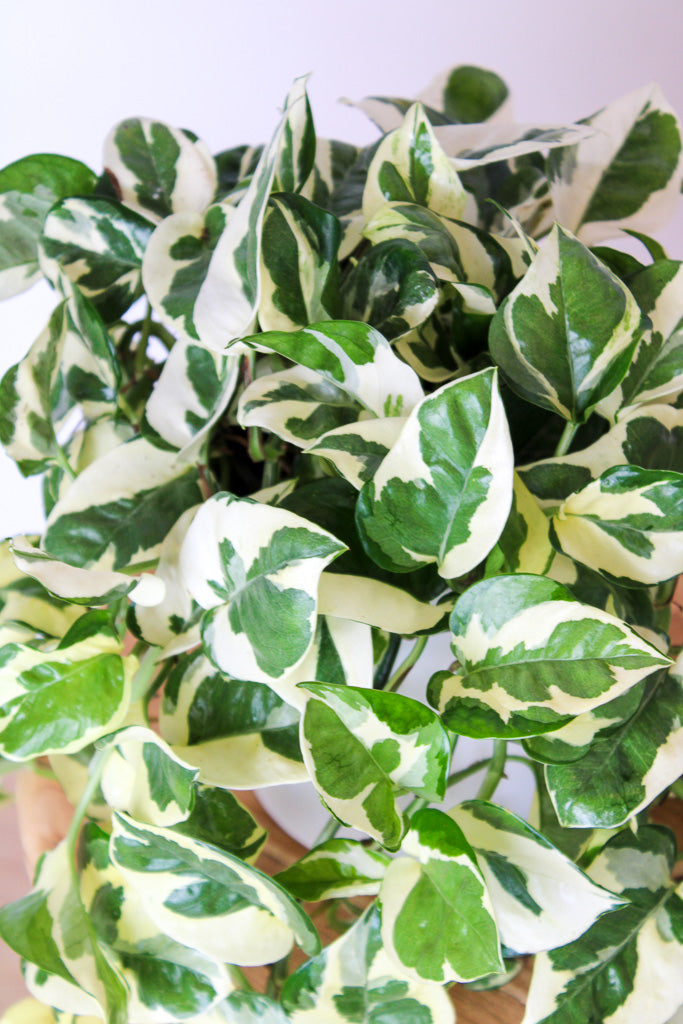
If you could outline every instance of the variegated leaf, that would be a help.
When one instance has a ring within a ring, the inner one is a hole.
[[[492,321],[489,339],[491,353],[516,392],[531,403],[550,410],[576,423],[584,422],[596,405],[616,388],[626,373],[641,332],[641,312],[633,296],[617,277],[568,231],[556,224],[523,278],[503,304]]]
[[[270,143],[263,152],[248,187],[235,207],[230,196],[202,213],[187,211],[176,213],[162,221],[152,236],[143,260],[143,281],[146,292],[160,320],[169,327],[222,352],[230,341],[243,335],[251,329],[257,311],[260,293],[260,256],[262,224],[285,128],[293,111],[288,108]]]
[[[344,188],[345,180],[356,163],[360,154],[359,146],[343,141],[317,138],[315,164],[303,192],[314,204],[339,214],[335,199]]]
[[[613,236],[619,228],[629,228],[652,233],[668,221],[679,197],[683,175],[680,128],[676,115],[656,84],[651,84],[630,93],[599,111],[584,122],[592,131],[588,137],[551,155],[548,169],[556,218],[590,245]]]
[[[224,1000],[215,1006],[211,1011],[193,1019],[192,1024],[289,1024],[289,1020],[282,1009],[281,1005],[270,998],[253,991],[236,989]]]
[[[156,733],[142,726],[130,726],[119,731],[111,741],[111,749],[102,775],[101,788],[107,802],[112,809],[128,812],[136,821],[157,825],[174,825],[188,817],[194,800],[193,783],[197,776],[197,769],[180,759]]]
[[[431,313],[437,304],[439,291],[437,281],[427,259],[413,242],[396,237],[374,245],[362,255],[345,280],[343,288],[344,315],[372,325],[390,340],[395,340],[421,324]]]
[[[493,546],[503,528],[510,507],[513,469],[512,448],[506,419],[497,384],[496,370],[488,369],[446,385],[422,401],[411,413],[398,439],[371,480],[360,492],[357,509],[357,522],[366,550],[379,565],[393,571],[403,572],[435,562],[441,576],[448,578],[461,576],[479,563]]]
[[[457,174],[441,147],[420,103],[410,107],[400,128],[388,134],[381,140],[368,169],[362,203],[363,216],[366,222],[388,201],[403,201],[416,202],[438,214],[456,219],[463,213],[466,202],[466,194]]]
[[[167,680],[160,716],[160,731],[176,755],[197,768],[201,781],[211,785],[240,790],[307,780],[299,745],[299,713],[272,690],[263,684],[233,680],[219,673],[199,651],[181,658]]]
[[[121,573],[78,568],[56,559],[33,545],[24,537],[15,537],[12,541],[12,553],[16,566],[24,573],[41,583],[50,593],[71,603],[93,606],[102,606],[127,595],[131,601],[146,606],[158,605],[165,596],[166,588],[162,580],[149,573],[143,573],[139,576],[132,576]]]
[[[669,661],[613,615],[578,602],[565,587],[544,577],[520,574],[492,577],[475,584],[457,601],[451,617],[454,653],[461,665],[460,674],[437,673],[430,682],[428,693],[430,703],[439,709],[447,726],[455,732],[473,736],[528,736],[555,730],[580,713],[604,705]]]
[[[381,208],[365,226],[363,233],[373,244],[400,239],[413,242],[425,256],[434,272],[441,280],[481,285],[489,289],[499,301],[506,296],[527,268],[523,259],[524,245],[514,239],[500,239],[474,226],[438,215],[418,205],[404,202],[391,202]]]
[[[337,253],[341,239],[341,227],[337,218],[299,195],[284,193],[270,198],[263,226],[261,253],[261,295],[258,311],[259,325],[263,331],[297,329],[333,316],[339,311]]]
[[[398,358],[385,338],[371,326],[354,321],[328,321],[309,325],[304,330],[290,332],[270,331],[242,339],[243,343],[262,351],[271,351],[315,372],[325,381],[337,386],[364,409],[378,417],[406,414],[425,396],[417,375]],[[239,409],[244,408],[245,398]]]
[[[29,894],[16,902],[0,909],[0,934],[6,943],[27,962],[25,977],[29,991],[41,1001],[75,1015],[88,1015],[106,1019],[113,1024],[128,1024],[128,991],[120,972],[99,944],[92,921],[86,912],[79,893],[73,885],[73,869],[70,863],[70,850],[65,840],[44,855],[39,864],[33,888]]]
[[[345,545],[310,522],[283,510],[224,493],[214,496],[202,505],[187,533],[180,556],[182,579],[193,597],[206,611],[201,623],[205,649],[219,669],[234,678],[269,683],[295,668],[305,657],[313,643],[317,610],[317,584],[323,568],[345,549]]]
[[[295,79],[285,101],[285,111],[288,115],[283,123],[282,134],[273,181],[273,191],[291,193],[298,193],[304,188],[314,165],[316,154],[316,137],[311,109],[306,90],[308,75],[303,75]]]
[[[205,144],[190,131],[175,128],[148,118],[129,118],[115,125],[104,142],[103,164],[121,201],[159,219],[180,212],[201,212],[212,202],[217,186],[217,171],[215,163]]]
[[[668,674],[661,674],[647,685],[639,707],[632,716],[616,728],[592,741],[585,755],[571,764],[546,765],[546,782],[561,824],[566,827],[585,827],[608,828],[618,827],[649,804],[679,777],[683,752],[683,667],[679,659],[678,665]]]
[[[72,565],[107,570],[124,568],[156,558],[163,540],[182,513],[203,500],[196,469],[180,462],[173,453],[163,452],[139,436],[95,460],[72,484],[62,499],[57,502],[48,518],[43,546],[49,554]]]
[[[321,954],[301,967],[288,978],[282,991],[282,1002],[293,1024],[314,1024],[323,1019],[328,1024],[368,1024],[375,1021],[418,1021],[422,1024],[455,1024],[455,1011],[446,992],[440,985],[414,978],[391,961],[383,946],[378,908],[373,905],[343,936],[325,948]]]
[[[237,857],[211,843],[184,834],[178,829],[138,825],[126,816],[118,814],[114,816],[111,846],[112,860],[135,891],[143,908],[162,933],[219,961],[247,965],[269,963],[281,958],[289,952],[295,939],[310,956],[319,950],[319,940],[311,921],[284,889]]]
[[[353,396],[315,371],[302,366],[294,366],[287,370],[271,373],[256,379],[243,390],[239,400],[238,415],[240,425],[247,427],[258,426],[270,431],[282,439],[299,447],[306,448],[330,431],[358,421],[364,410]]]
[[[521,467],[519,473],[527,488],[532,491],[541,507],[558,506],[573,493],[581,490],[614,466],[631,464],[645,469],[683,472],[683,410],[667,405],[653,404],[629,409],[609,431],[587,448],[558,458],[546,459]]]
[[[0,171],[0,222],[2,226],[0,245],[0,299],[10,298],[31,286],[40,276],[37,247],[45,217],[54,203],[65,197],[75,195],[87,195],[93,192],[97,179],[91,170],[78,161],[67,157],[50,154],[36,154],[14,162]]]
[[[566,554],[612,581],[629,586],[635,584],[653,585],[683,573],[683,549],[680,542],[680,535],[683,528],[683,474],[643,469],[636,466],[616,466],[600,475],[599,479],[570,495],[560,506],[552,520],[551,539]]]
[[[683,263],[662,258],[629,278],[629,288],[651,323],[639,343],[628,371],[620,386],[598,406],[598,411],[610,419],[624,417],[623,407],[659,401],[672,401],[683,389],[683,319],[681,312],[683,305]]]
[[[407,591],[380,580],[341,573],[324,572],[321,577],[318,593],[320,613],[337,616],[341,619],[355,620],[389,632],[405,635],[434,631],[441,624],[453,605],[443,604],[433,605],[412,595]]]
[[[157,1024],[162,1020],[181,1021],[210,1010],[231,991],[232,986],[228,972],[222,964],[162,934],[146,913],[136,893],[111,861],[108,848],[109,835],[90,824],[83,831],[80,854],[80,892],[99,944],[116,965],[128,991],[128,1020],[141,1024]]]
[[[519,954],[534,953],[564,945],[577,939],[602,915],[622,905],[620,899],[596,884],[542,835],[516,815],[488,801],[471,800],[449,811],[475,851],[493,907],[502,942],[507,948]]]
[[[160,376],[146,405],[143,431],[148,440],[159,446],[184,453],[196,450],[217,420],[221,417],[234,393],[239,373],[239,358],[210,351],[203,346],[184,339],[178,339],[168,355]]]
[[[396,442],[406,422],[406,417],[387,417],[379,419],[360,420],[351,424],[339,426],[319,436],[317,440],[307,448],[307,452],[325,458],[332,463],[341,476],[358,490],[373,477],[383,459]]]
[[[509,96],[509,90],[503,79],[493,71],[482,67],[462,64],[438,75],[421,94],[421,98],[446,114],[450,121],[464,124],[484,122],[494,118],[498,121],[505,113]]]
[[[493,907],[473,851],[457,824],[447,815],[437,809],[423,809],[413,815],[401,848],[402,856],[395,858],[387,870],[380,892],[382,938],[388,955],[413,977],[440,983],[474,980],[503,970],[499,938]],[[435,921],[443,922],[443,927],[435,927]]]
[[[256,822],[249,810],[230,792],[221,787],[200,783],[194,786],[194,801],[189,816],[174,827],[175,832],[211,845],[252,865],[263,849],[267,836],[266,830]]]
[[[536,957],[523,1024],[564,1024],[573,1021],[611,1021],[617,1024],[646,1021],[650,1024],[665,1024],[681,1003],[680,979],[683,965],[683,888],[671,886],[670,873],[675,854],[672,835],[666,830],[644,826],[635,835],[629,830],[623,830],[610,840],[587,871],[594,882],[616,892],[628,901],[623,907],[600,919],[577,941]]]
[[[556,553],[550,543],[548,519],[524,481],[525,477],[515,472],[513,486],[513,497],[511,510],[504,528],[498,540],[498,546],[503,554],[505,571],[511,573],[529,573],[537,575],[547,575]]]
[[[594,130],[582,124],[568,124],[552,126],[541,126],[504,121],[496,122],[438,126],[434,127],[434,133],[455,170],[463,172],[491,164],[514,160],[527,155],[570,146],[592,136]]]
[[[41,269],[46,278],[59,290],[64,275],[79,288],[82,294],[91,301],[108,323],[117,320],[142,293],[141,273],[142,259],[154,226],[147,220],[123,205],[105,198],[67,198],[53,206],[45,220],[38,250]]]
[[[385,854],[367,849],[356,840],[342,839],[332,839],[316,847],[301,858],[297,862],[276,875],[276,880],[298,899],[308,902],[313,902],[325,899],[363,895],[375,895],[379,892],[380,884],[390,860]]]
[[[12,760],[23,761],[51,753],[69,753],[81,749],[121,725],[127,711],[130,699],[132,678],[137,668],[137,661],[134,657],[122,658],[120,642],[105,612],[91,612],[77,620],[55,650],[48,652],[19,643],[8,643],[2,649],[0,676],[0,753]]]
[[[447,734],[432,711],[416,701],[398,694],[318,683],[307,683],[302,685],[309,695],[301,724],[301,746],[307,769],[323,801],[339,820],[362,830],[389,849],[398,848],[403,832],[403,819],[396,801],[399,787],[430,799],[442,799],[450,760],[450,742]]]

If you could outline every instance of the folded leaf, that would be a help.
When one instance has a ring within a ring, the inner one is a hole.
[[[622,905],[622,901],[592,881],[542,835],[516,815],[487,801],[471,800],[449,811],[473,848],[486,883],[503,944],[517,953],[535,953],[560,946],[579,938],[600,916]]]
[[[512,448],[503,406],[498,392],[496,371],[488,369],[451,383],[424,399],[411,413],[396,442],[369,483],[364,486],[359,495],[356,519],[367,552],[381,567],[402,573],[435,562],[441,576],[448,578],[464,575],[484,558],[502,531],[510,506],[512,490]]]
[[[406,855],[393,860],[386,873],[380,892],[382,938],[387,952],[410,976],[436,982],[469,981],[503,970],[498,933],[492,905],[474,854],[458,825],[442,811],[424,808],[413,815],[400,852]],[[442,922],[443,927],[435,928],[435,921]]]
[[[304,901],[312,901],[361,895],[375,895],[379,892],[380,884],[390,860],[386,855],[366,849],[357,841],[345,839],[332,839],[316,847],[289,867],[275,876],[277,881],[297,898]]]
[[[544,577],[521,574],[492,577],[474,585],[457,601],[451,616],[452,648],[461,666],[461,674],[437,673],[429,683],[429,702],[440,710],[447,728],[469,736],[528,736],[557,729],[574,716],[607,703],[669,661],[615,616],[577,601],[565,587]]]
[[[331,812],[343,822],[366,832],[389,849],[397,849],[403,832],[403,821],[396,799],[398,786],[430,799],[443,799],[450,756],[450,742],[447,734],[432,711],[416,701],[398,694],[318,683],[307,683],[302,685],[309,695],[301,725],[301,743],[304,760],[314,785]]]
[[[285,890],[240,859],[213,845],[183,834],[177,830],[147,825],[139,826],[125,815],[114,816],[111,846],[112,860],[135,891],[144,909],[162,933],[181,943],[191,941],[193,948],[221,962],[253,965],[274,962],[288,953],[295,939],[310,956],[319,950],[319,940],[310,920]]]

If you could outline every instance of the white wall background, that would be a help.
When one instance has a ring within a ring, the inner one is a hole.
[[[312,71],[309,90],[319,134],[365,143],[376,136],[361,114],[337,103],[339,97],[359,98],[371,94],[414,96],[440,71],[462,62],[490,66],[506,79],[514,95],[516,116],[519,121],[558,122],[583,117],[628,91],[656,79],[675,108],[683,113],[683,77],[680,73],[682,0],[576,0],[562,5],[545,0],[328,0],[121,0],[107,5],[86,0],[4,0],[0,49],[0,166],[33,152],[57,152],[81,159],[99,171],[101,142],[111,126],[125,116],[149,115],[196,131],[214,151],[244,142],[261,142],[270,135],[291,80]],[[38,287],[0,306],[0,374],[21,357],[45,323],[53,301],[47,288]],[[0,537],[37,528],[42,520],[36,479],[24,481],[5,457],[0,462]],[[660,235],[672,256],[683,257],[683,217]]]

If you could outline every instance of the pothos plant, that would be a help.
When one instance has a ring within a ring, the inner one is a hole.
[[[76,809],[68,835],[39,862],[31,894],[0,911],[0,935],[21,956],[28,989],[60,1022],[85,1014],[112,1022],[447,1024],[455,1019],[448,986],[503,984],[522,955],[536,955],[524,1022],[668,1022],[683,1000],[683,894],[670,879],[677,854],[673,833],[650,822],[650,809],[678,785],[683,747],[683,668],[666,635],[674,579],[683,569],[683,266],[645,234],[665,221],[680,194],[683,166],[678,121],[656,86],[636,91],[578,124],[536,128],[506,119],[507,87],[489,71],[458,66],[419,101],[374,98],[361,104],[381,133],[368,148],[316,138],[303,78],[294,84],[270,143],[212,154],[194,134],[143,117],[122,121],[105,140],[102,175],[67,157],[40,154],[0,171],[0,289],[8,297],[44,275],[56,291],[50,323],[0,386],[0,438],[24,474],[43,474],[47,521],[43,534],[6,541],[0,566],[0,750],[7,766],[36,765],[55,774]],[[332,818],[315,848],[274,878],[255,866],[267,836],[240,800],[241,791],[310,779]],[[532,765],[538,790],[531,822],[494,802],[509,756]],[[309,911],[317,901],[339,901],[338,938],[323,949]],[[429,636],[450,632],[453,655],[434,672],[420,667]],[[452,807],[451,786],[483,763],[488,767],[478,797]],[[476,764],[452,773],[451,756],[460,736],[489,742]],[[641,258],[604,244],[625,231],[643,243]],[[266,992],[255,992],[245,968],[272,964]],[[150,726],[148,705],[162,694],[158,729]],[[399,692],[410,669],[422,699]],[[341,822],[358,830],[356,839],[334,837]]]

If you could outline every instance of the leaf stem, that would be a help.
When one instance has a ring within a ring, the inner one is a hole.
[[[401,636],[397,634],[391,634],[389,640],[387,648],[375,672],[373,680],[373,689],[384,689],[388,680],[396,658],[401,642]]]
[[[313,844],[312,849],[335,837],[342,825],[343,824],[330,815],[329,819],[316,838]]]
[[[95,752],[90,764],[88,781],[76,807],[65,838],[68,854],[68,859],[74,882],[78,881],[74,854],[82,822],[86,815],[88,806],[91,802],[100,782],[106,762],[113,747],[106,747]]]
[[[557,446],[554,453],[554,457],[558,458],[567,454],[572,442],[578,428],[578,424],[568,421],[565,426]]]
[[[286,956],[272,965],[269,977],[266,984],[265,994],[271,998],[278,1000],[280,992],[288,975],[290,954],[288,953]]]
[[[428,637],[426,635],[418,637],[411,651],[388,681],[384,689],[388,692],[392,692],[398,689],[411,669],[419,659],[426,645]]]
[[[494,740],[494,752],[489,764],[487,772],[477,795],[477,799],[484,800],[489,800],[493,795],[504,774],[505,765],[507,757],[507,741],[503,740]]]
[[[447,789],[455,785],[466,778],[474,774],[491,763],[492,758],[482,758],[466,767],[451,774],[448,778],[446,784]]]
[[[139,378],[144,372],[147,350],[147,345],[149,338],[152,321],[152,306],[148,301],[147,310],[142,325],[139,337],[135,351],[135,372]]]

